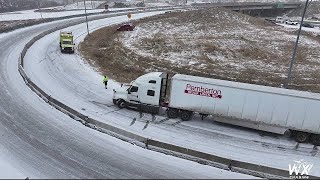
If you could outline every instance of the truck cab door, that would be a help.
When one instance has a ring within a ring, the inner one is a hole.
[[[139,93],[138,95],[139,88],[136,86],[130,86],[130,88],[128,90],[128,99],[129,101],[138,103],[140,102],[139,97]]]

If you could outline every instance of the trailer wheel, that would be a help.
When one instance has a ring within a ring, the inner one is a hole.
[[[320,135],[318,134],[312,134],[310,140],[313,145],[320,146]]]
[[[123,100],[122,99],[118,101],[118,106],[121,110],[122,109],[127,107],[127,103]]]
[[[308,141],[310,136],[310,134],[305,132],[295,132],[294,135],[295,140],[300,143],[303,143]]]
[[[181,118],[183,121],[187,121],[191,119],[192,113],[191,111],[182,111],[181,114]]]
[[[167,114],[168,118],[177,118],[178,116],[178,110],[176,109],[170,108],[167,110]]]

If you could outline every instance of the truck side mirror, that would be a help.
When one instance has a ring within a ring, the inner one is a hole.
[[[131,94],[130,89],[129,87],[127,90],[128,94]]]

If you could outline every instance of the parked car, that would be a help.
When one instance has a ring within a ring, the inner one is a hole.
[[[122,24],[119,28],[118,26],[117,31],[133,31],[135,27],[134,24],[129,23],[127,24]]]
[[[276,17],[276,23],[284,23],[285,19],[282,17]]]
[[[299,23],[291,20],[287,20],[285,23],[285,24],[292,25],[297,25]]]
[[[264,19],[267,21],[273,24],[276,24],[276,21],[272,19]]]
[[[302,26],[305,27],[310,28],[314,28],[314,25],[313,25],[309,23],[303,23]]]

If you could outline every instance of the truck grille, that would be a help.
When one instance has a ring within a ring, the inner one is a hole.
[[[64,50],[67,51],[72,51],[72,48],[70,47],[65,47]]]

